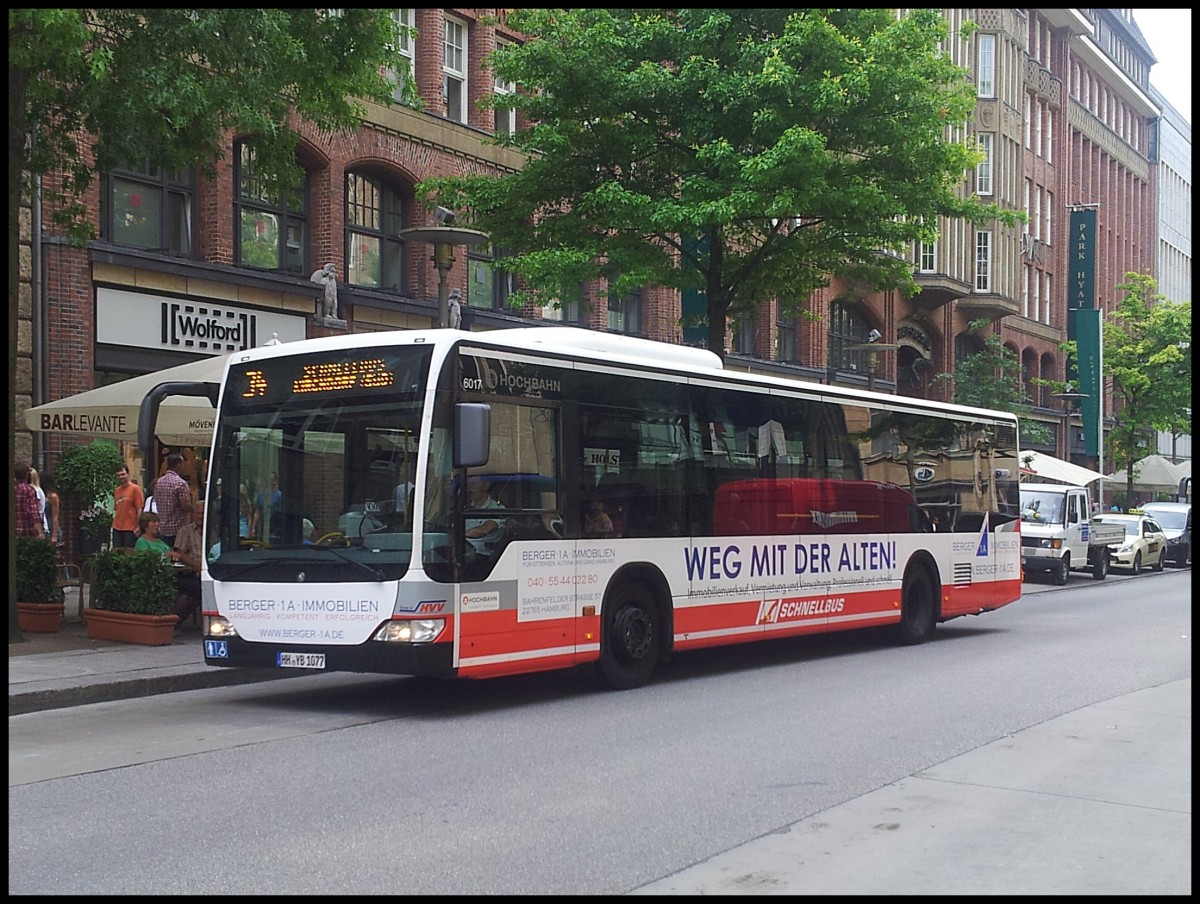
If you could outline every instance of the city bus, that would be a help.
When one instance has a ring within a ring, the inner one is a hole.
[[[202,576],[203,650],[208,666],[341,671],[471,679],[584,666],[618,690],[642,685],[673,654],[718,645],[861,628],[883,628],[903,644],[923,643],[941,621],[1000,608],[1021,596],[1017,420],[1012,414],[730,370],[710,351],[570,327],[548,326],[474,332],[446,329],[368,333],[306,340],[234,353],[219,391],[205,505],[206,560]],[[469,506],[467,486],[486,483],[488,536],[474,536],[485,515]],[[212,388],[168,383],[171,393],[204,394]]]

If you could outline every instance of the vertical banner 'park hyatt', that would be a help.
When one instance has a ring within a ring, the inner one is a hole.
[[[1095,244],[1097,213],[1095,209],[1071,209],[1070,224],[1068,309],[1095,309]]]

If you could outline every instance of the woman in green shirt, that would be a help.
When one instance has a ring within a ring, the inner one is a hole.
[[[139,518],[139,536],[134,547],[135,551],[150,551],[159,553],[173,562],[177,559],[178,555],[167,543],[158,537],[160,525],[159,515],[154,512],[142,512]]]

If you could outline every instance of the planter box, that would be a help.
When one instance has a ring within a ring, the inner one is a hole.
[[[86,608],[84,612],[87,634],[91,638],[146,645],[169,645],[173,643],[175,626],[178,620],[174,614],[158,616],[124,613],[91,608]]]
[[[64,610],[64,603],[35,603],[17,602],[19,628],[24,633],[57,633],[60,628]]]

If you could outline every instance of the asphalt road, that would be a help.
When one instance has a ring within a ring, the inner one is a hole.
[[[649,687],[624,693],[599,693],[575,675],[552,674],[461,684],[343,675],[323,675],[10,716],[9,893],[542,894],[688,893],[678,883],[721,856],[751,858],[805,820],[839,819],[857,805],[878,825],[915,823],[925,811],[906,797],[904,821],[889,813],[888,793],[908,794],[930,771],[965,794],[956,829],[923,857],[899,858],[847,836],[853,870],[811,864],[807,889],[852,894],[855,874],[894,892],[989,893],[988,877],[1021,894],[1020,877],[1056,867],[1065,877],[1049,894],[1127,890],[1163,891],[1148,878],[1190,886],[1190,735],[1169,739],[1187,773],[1154,770],[1174,805],[1145,807],[1100,800],[1115,775],[1076,758],[1061,731],[1056,745],[1037,731],[1098,704],[1167,687],[1191,700],[1191,570],[1095,582],[1082,575],[1061,588],[1030,583],[1024,599],[1000,611],[939,626],[934,642],[898,649],[860,632],[679,655]],[[1021,807],[997,804],[995,757],[1008,742],[1041,737],[1041,760],[1109,819],[1078,818],[1074,850],[1102,851],[1106,858],[1064,862],[1055,824],[1022,824],[1002,851],[986,820]],[[738,888],[741,893],[797,892],[779,884]],[[1136,758],[1137,749],[1109,743],[1115,754]]]

